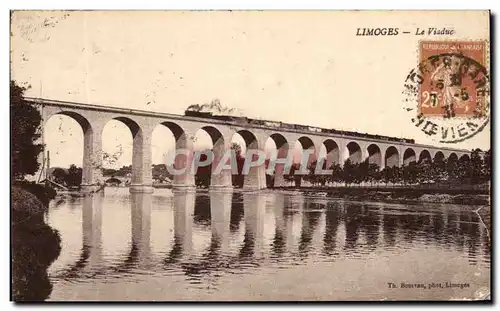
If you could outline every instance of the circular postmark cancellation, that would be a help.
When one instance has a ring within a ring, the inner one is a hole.
[[[419,48],[419,61],[418,66],[410,71],[405,80],[403,93],[404,109],[412,115],[411,119],[415,126],[436,141],[443,143],[453,143],[465,140],[480,132],[489,123],[490,101],[490,84],[488,71],[485,65],[487,61],[487,41],[421,41]]]

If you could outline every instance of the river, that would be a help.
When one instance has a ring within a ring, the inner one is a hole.
[[[59,197],[52,201],[45,220],[61,234],[61,254],[48,270],[53,287],[49,300],[98,300],[117,301],[129,300],[166,301],[189,300],[339,300],[456,299],[483,297],[490,289],[490,246],[487,232],[472,206],[426,204],[414,205],[354,202],[316,197],[306,197],[299,193],[266,191],[250,193],[238,192],[215,192],[177,193],[167,189],[156,189],[153,194],[129,193],[127,188],[106,188],[104,193],[75,198]],[[410,284],[423,284],[426,288],[418,288]],[[446,287],[451,284],[463,284],[458,287]],[[430,288],[432,282],[438,287]]]

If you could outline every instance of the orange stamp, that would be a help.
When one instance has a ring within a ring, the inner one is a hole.
[[[424,78],[419,91],[420,98],[419,107],[419,112],[425,116],[468,117],[484,113],[485,98],[484,93],[487,80],[487,73],[485,68],[486,50],[485,41],[421,41],[419,48],[419,63],[423,66],[421,70]]]

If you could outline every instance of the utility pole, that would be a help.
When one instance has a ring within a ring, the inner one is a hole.
[[[48,150],[47,151],[47,166],[45,172],[45,177],[47,180],[51,180],[51,173],[50,175],[48,171],[50,167],[50,154]]]

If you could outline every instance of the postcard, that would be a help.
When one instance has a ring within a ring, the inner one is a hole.
[[[32,11],[11,11],[11,226],[12,280],[11,301],[44,301],[480,301],[491,301],[491,166],[490,11]]]

